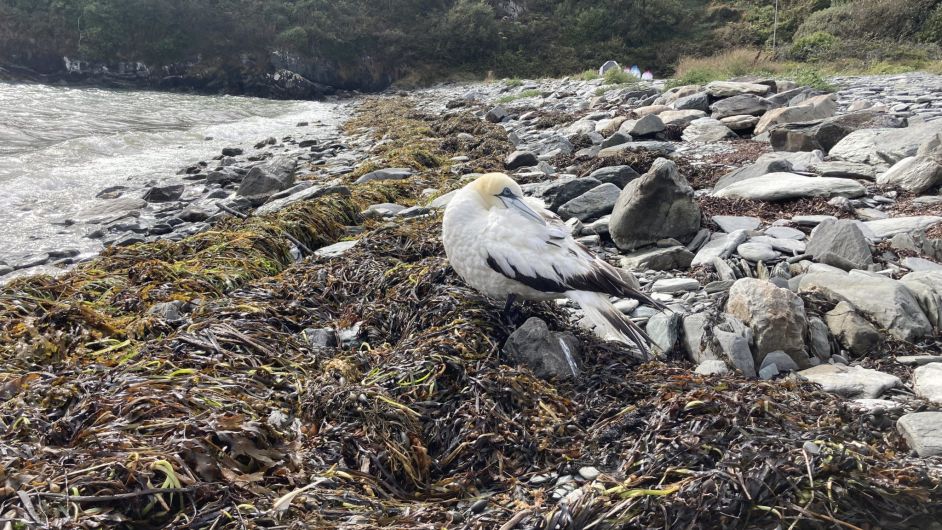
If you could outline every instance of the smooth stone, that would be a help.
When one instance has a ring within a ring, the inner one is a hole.
[[[882,220],[868,221],[863,223],[865,235],[873,239],[881,240],[902,233],[910,233],[927,230],[932,227],[942,222],[942,217],[938,216],[910,216],[908,217],[894,217]]]
[[[902,436],[906,439],[908,445],[922,458],[942,455],[942,412],[932,411],[906,414],[898,420],[897,427]]]
[[[317,256],[323,258],[332,258],[341,256],[348,251],[356,246],[359,242],[359,240],[352,240],[348,241],[343,241],[317,249],[314,253]]]
[[[913,389],[917,396],[924,398],[933,403],[942,403],[942,363],[929,363],[915,369],[913,375]]]
[[[805,233],[799,230],[793,228],[782,226],[773,226],[764,230],[763,234],[774,238],[781,239],[804,240],[806,237]]]
[[[750,261],[755,262],[763,261],[764,262],[772,261],[780,256],[770,245],[759,242],[750,242],[741,244],[737,248],[737,253],[744,258]]]
[[[673,294],[680,292],[695,291],[700,289],[700,284],[696,279],[690,278],[666,278],[655,281],[652,287],[652,292]]]
[[[717,215],[712,217],[712,221],[718,225],[724,232],[729,233],[739,230],[754,230],[758,228],[760,224],[760,220],[756,217],[744,216],[735,216]]]
[[[696,119],[689,123],[682,133],[682,139],[687,142],[696,143],[712,143],[731,138],[738,138],[738,135],[720,121],[713,118],[704,117]]]
[[[672,246],[674,247],[656,248],[638,251],[627,255],[621,258],[620,263],[622,267],[635,270],[663,270],[688,269],[695,255],[683,246]]]
[[[558,209],[558,213],[562,219],[577,218],[582,221],[589,221],[611,212],[615,205],[622,190],[616,185],[609,183],[604,183],[565,203]]]
[[[850,198],[860,197],[866,194],[866,188],[857,182],[847,179],[816,177],[808,177],[786,172],[773,173],[734,183],[714,193],[716,197],[772,201],[777,201],[810,197],[821,197],[844,196]]]
[[[703,375],[727,375],[730,371],[725,362],[721,360],[709,359],[699,364],[695,369],[695,373]]]

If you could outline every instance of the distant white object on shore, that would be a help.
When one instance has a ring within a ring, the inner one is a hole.
[[[619,69],[620,65],[614,60],[609,60],[602,65],[599,69],[599,75],[604,76],[607,71],[614,69]]]

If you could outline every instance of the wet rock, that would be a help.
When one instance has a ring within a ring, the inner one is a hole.
[[[820,223],[813,231],[805,251],[814,257],[816,261],[846,270],[857,269],[866,269],[873,261],[870,247],[863,233],[854,221],[827,219]]]
[[[819,293],[835,303],[846,301],[869,320],[880,326],[899,339],[911,342],[931,333],[932,327],[912,294],[904,284],[893,279],[867,272],[854,270],[849,273],[829,272],[810,272],[801,276],[798,285],[799,293]]]
[[[291,187],[295,182],[294,172],[297,166],[297,159],[286,156],[273,159],[265,165],[253,167],[242,180],[237,191],[237,195],[247,197],[266,197]]]
[[[609,183],[614,184],[620,188],[624,188],[628,183],[640,176],[634,169],[626,165],[617,165],[600,168],[589,174],[588,178],[597,180],[603,183]]]
[[[617,185],[606,183],[600,185],[565,203],[558,209],[558,213],[562,219],[576,218],[582,221],[589,221],[611,212],[621,192]]]
[[[877,183],[882,186],[889,186],[898,187],[910,192],[918,194],[942,184],[942,167],[933,159],[927,156],[916,156],[902,159],[885,172],[877,177]]]
[[[821,385],[825,391],[840,395],[849,398],[865,398],[870,399],[877,398],[885,393],[889,389],[900,386],[902,383],[898,377],[882,372],[857,366],[849,366],[841,364],[823,364],[799,372],[799,375],[812,382]]]
[[[874,353],[876,348],[881,342],[881,336],[874,326],[868,321],[857,313],[851,305],[846,302],[841,302],[825,315],[825,321],[831,334],[839,341],[841,345],[856,356],[865,356]]]
[[[942,455],[942,412],[932,411],[928,412],[917,412],[904,415],[897,421],[897,429],[906,440],[910,448],[923,458]]]
[[[362,184],[376,180],[400,180],[408,178],[414,174],[414,171],[410,168],[386,168],[367,173],[358,178],[354,183],[357,184]]]
[[[631,250],[653,243],[665,238],[674,238],[681,241],[688,240],[698,232],[700,225],[700,209],[693,197],[693,190],[684,177],[680,175],[675,164],[671,161],[664,159],[657,159],[653,164],[650,171],[641,177],[630,182],[621,192],[615,205],[610,223],[610,235],[620,249]]]
[[[514,170],[523,167],[528,167],[537,165],[538,161],[537,157],[533,153],[526,151],[518,151],[513,152],[505,158],[505,166],[507,170]]]
[[[761,116],[774,107],[773,103],[766,99],[752,94],[743,94],[720,100],[709,107],[714,119],[720,119],[735,116],[751,115],[752,116]]]
[[[148,202],[155,203],[170,202],[178,200],[182,195],[184,191],[184,185],[178,184],[179,185],[157,186],[151,187],[147,189],[142,198]]]
[[[699,118],[692,121],[684,130],[682,135],[682,139],[687,142],[696,143],[711,143],[720,141],[724,139],[738,137],[734,132],[721,122],[713,118]]]
[[[102,223],[106,224],[117,220],[127,216],[137,214],[136,210],[147,207],[147,202],[143,199],[131,197],[121,197],[105,201],[96,202],[80,211],[76,217],[81,221],[86,223],[95,224]]]
[[[765,355],[772,351],[781,350],[787,353],[799,367],[808,367],[809,363],[804,342],[807,322],[803,300],[787,289],[780,288],[769,282],[750,278],[744,278],[737,281],[731,288],[725,311],[735,317],[748,326],[753,334],[755,342],[755,352],[757,364],[761,365]]]
[[[505,119],[509,117],[507,110],[502,106],[498,105],[487,112],[485,116],[485,120],[491,123],[499,123]]]
[[[231,147],[223,148],[221,154],[227,157],[232,157],[237,156],[243,154],[243,150],[240,148]]]
[[[694,254],[682,246],[674,246],[663,248],[655,248],[638,251],[627,255],[622,258],[620,262],[622,267],[637,270],[670,270],[679,269],[683,270],[689,268],[694,256]]]
[[[207,211],[197,207],[187,207],[175,216],[182,221],[187,222],[198,222],[205,221],[211,214]]]
[[[814,177],[807,177],[791,173],[781,172],[766,175],[733,183],[713,193],[717,197],[772,201],[778,201],[812,197],[825,197],[842,196],[850,198],[860,197],[866,194],[866,188],[860,184],[849,179]]]
[[[534,317],[528,319],[524,324],[510,335],[504,346],[504,350],[513,362],[529,367],[537,377],[546,378],[575,379],[580,373],[580,362],[581,347],[577,339],[571,333],[550,331],[546,323],[540,319]]]
[[[111,243],[112,246],[120,247],[133,245],[134,244],[142,243],[146,240],[142,235],[134,233],[128,233],[120,237]]]

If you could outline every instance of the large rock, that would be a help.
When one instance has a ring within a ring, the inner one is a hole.
[[[818,148],[827,154],[838,142],[854,131],[865,128],[896,128],[903,127],[906,122],[894,116],[884,113],[867,110],[845,114],[821,120],[808,122],[787,123],[773,127],[770,131],[770,141],[773,148],[778,151],[812,151]]]
[[[877,398],[890,389],[902,385],[901,380],[896,376],[858,366],[849,366],[841,364],[824,364],[801,371],[799,375],[822,386],[824,390],[833,393],[849,398]]]
[[[747,180],[772,173],[788,172],[792,171],[793,167],[792,163],[788,160],[771,154],[760,156],[754,163],[735,170],[721,177],[714,186],[714,191],[718,191],[730,185],[740,181]]]
[[[898,420],[897,427],[902,436],[906,439],[908,446],[921,457],[942,456],[942,412],[933,411],[906,414]]]
[[[558,213],[562,219],[567,220],[575,217],[581,221],[588,221],[596,219],[611,212],[621,192],[619,187],[610,183],[604,183],[565,203],[559,208]]]
[[[685,240],[696,234],[700,226],[700,209],[693,197],[693,190],[685,178],[679,173],[675,164],[668,159],[657,159],[646,174],[628,184],[622,191],[615,205],[610,223],[610,235],[618,247],[624,250],[631,250],[654,243],[661,239],[670,238]]]
[[[934,403],[942,403],[942,363],[937,362],[924,365],[914,370],[913,377],[913,390],[917,395]]]
[[[803,300],[787,289],[780,288],[769,282],[750,278],[744,278],[737,281],[730,290],[726,311],[747,325],[752,330],[755,340],[756,364],[761,366],[765,355],[772,351],[781,350],[788,354],[800,368],[809,366],[809,361],[804,342],[807,323]]]
[[[788,123],[812,121],[833,116],[837,109],[836,101],[833,95],[827,94],[810,98],[797,106],[773,109],[764,114],[755,128],[755,134],[760,134],[767,131],[773,126]]]
[[[770,92],[770,87],[767,85],[753,83],[724,81],[715,81],[710,83],[706,86],[706,90],[713,98],[725,98],[745,94],[751,94],[763,96]]]
[[[76,215],[77,219],[90,224],[95,224],[102,223],[106,224],[131,215],[139,214],[138,210],[147,207],[147,201],[139,198],[129,197],[119,197],[119,198],[102,201],[96,201],[82,210]]]
[[[942,120],[937,120],[916,124],[912,124],[908,127],[899,129],[893,128],[863,129],[855,131],[846,136],[831,149],[829,154],[833,159],[872,165],[885,169],[905,158],[917,155],[920,145],[933,135],[942,132]]]
[[[148,202],[156,203],[177,201],[181,197],[184,191],[184,184],[177,184],[175,185],[149,187],[142,198]]]
[[[786,172],[778,172],[732,183],[713,194],[718,197],[750,199],[754,200],[777,201],[811,197],[822,197],[827,198],[838,196],[853,198],[861,197],[866,194],[866,187],[852,180],[840,178],[808,177]]]
[[[882,186],[891,186],[898,187],[910,192],[918,194],[942,184],[942,167],[933,158],[926,156],[905,157],[877,178],[877,183]]]
[[[816,261],[846,270],[857,269],[866,269],[873,261],[870,247],[863,233],[855,221],[826,219],[813,230],[805,251],[814,257]]]
[[[863,356],[874,353],[875,348],[879,345],[881,338],[879,332],[864,318],[858,314],[850,304],[843,301],[825,315],[825,321],[831,334],[838,340],[843,347],[857,356]]]
[[[504,350],[513,361],[529,367],[537,377],[545,378],[574,379],[580,374],[580,342],[569,332],[552,332],[543,320],[534,317],[528,319],[524,324],[510,335],[504,346]]]
[[[835,303],[846,301],[864,316],[900,340],[912,342],[931,333],[932,326],[922,311],[919,304],[905,285],[898,281],[874,274],[856,270],[849,273],[829,272],[812,272],[801,276],[798,282],[798,293],[818,293]]]
[[[767,99],[751,94],[742,94],[728,98],[719,100],[709,107],[713,118],[720,119],[733,116],[746,115],[761,116],[775,106]]]
[[[297,159],[289,156],[284,156],[273,159],[265,165],[253,167],[243,179],[236,195],[250,197],[269,196],[293,186],[295,182],[294,174],[297,166]]]
[[[710,143],[729,138],[739,138],[734,132],[721,122],[713,118],[699,118],[691,122],[683,131],[682,140],[693,143]]]

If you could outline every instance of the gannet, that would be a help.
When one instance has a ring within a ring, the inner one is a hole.
[[[502,173],[489,173],[478,178],[459,190],[447,205],[443,220],[443,242],[449,262],[461,278],[472,287],[489,297],[507,301],[506,312],[517,297],[529,300],[549,300],[568,297],[580,306],[600,337],[636,344],[647,358],[649,337],[610,303],[609,296],[629,297],[663,310],[662,305],[627,284],[617,269],[598,257],[572,237],[569,227],[555,214],[548,210],[539,199],[524,197],[521,188],[513,179]]]

